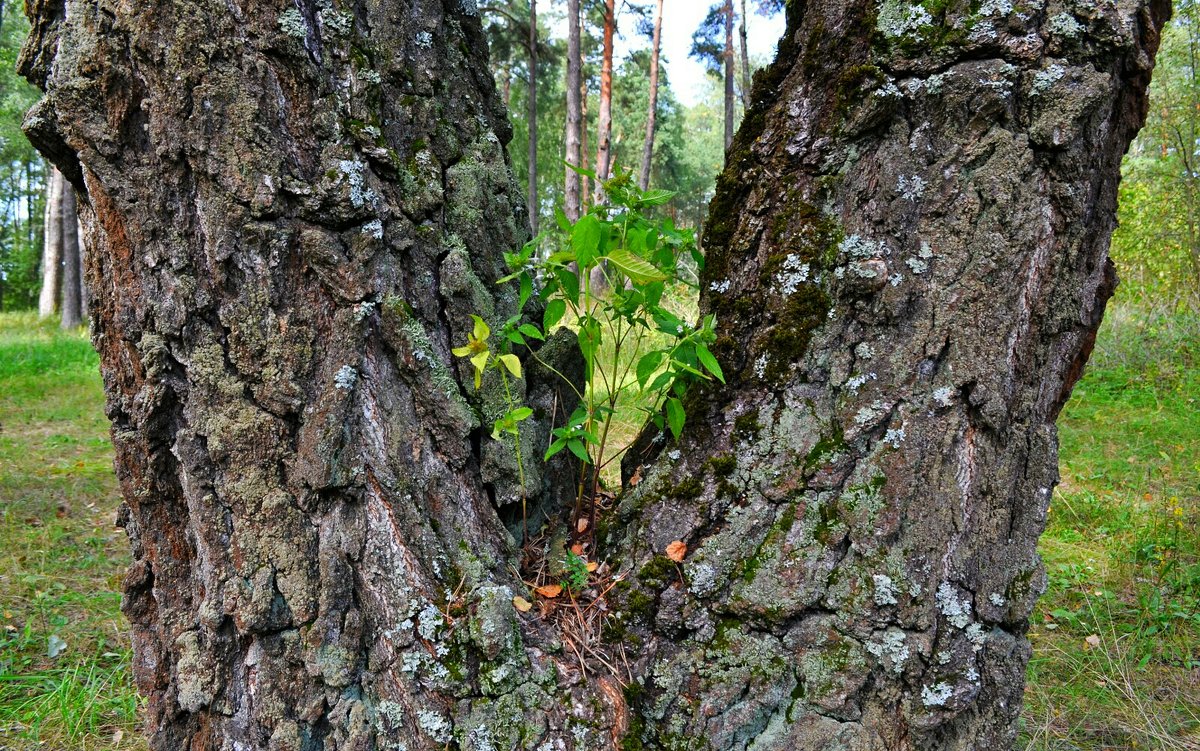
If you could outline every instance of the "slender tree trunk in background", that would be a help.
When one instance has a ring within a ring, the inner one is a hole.
[[[80,259],[80,268],[79,289],[81,313],[86,322],[90,308],[91,298],[86,274],[88,249],[83,225],[82,212],[76,212],[79,214],[76,229]],[[83,207],[77,205],[78,209]]]
[[[590,171],[589,162],[589,140],[588,111],[589,92],[586,78],[582,78],[581,83],[580,97],[581,109],[581,140],[580,165],[582,169]],[[581,213],[588,211],[591,195],[591,179],[585,176],[580,176],[580,185]]]
[[[606,0],[604,22],[597,138],[596,174],[598,178],[594,190],[594,200],[598,203],[604,201],[602,182],[610,177],[611,165],[612,98],[613,54],[615,23],[615,0]]]
[[[647,123],[643,151],[639,183],[641,190],[646,191],[649,187],[652,168],[657,121],[657,111],[659,80],[659,71],[664,0],[658,0],[655,24],[652,43],[649,88],[649,102],[647,114]]]
[[[1117,1],[1067,40],[1047,17],[1011,15],[990,34],[946,36],[876,15],[875,6],[834,0],[789,4],[787,33],[729,152],[707,223],[701,313],[718,316],[717,351],[729,383],[689,393],[688,430],[661,458],[649,432],[626,459],[644,471],[604,525],[602,558],[624,576],[607,599],[608,640],[629,662],[578,664],[558,623],[514,608],[514,595],[528,596],[505,519],[519,494],[512,459],[475,415],[492,408],[448,349],[465,341],[471,312],[497,323],[515,313],[511,296],[492,294],[505,251],[524,240],[503,154],[508,137],[477,20],[461,2],[379,0],[354,16],[254,13],[214,0],[149,7],[113,0],[39,4],[20,70],[49,93],[26,119],[29,136],[85,194],[94,212],[88,277],[98,281],[94,317],[134,563],[122,586],[153,750],[545,749],[702,748],[718,751],[1008,751],[1016,735],[1028,655],[1027,620],[1045,577],[1035,549],[1057,474],[1054,421],[1083,367],[1114,280],[1108,258],[1121,156],[1140,124],[1166,2]],[[526,469],[539,499],[571,498],[571,468],[541,465],[550,414],[565,406],[529,361]],[[352,123],[381,121],[386,152]],[[964,5],[941,24],[987,23]],[[662,553],[675,540],[688,546],[678,567]],[[343,98],[323,94],[372,68]]]
[[[82,321],[82,302],[80,292],[83,275],[81,267],[81,251],[78,231],[79,225],[75,189],[64,181],[63,188],[61,218],[62,250],[61,311],[61,327],[66,330],[78,327]]]
[[[741,95],[743,108],[748,110],[751,85],[751,71],[748,53],[747,10],[746,0],[741,0],[740,13],[740,41],[742,90]]]
[[[42,266],[42,281],[39,298],[39,317],[43,319],[54,316],[59,309],[62,267],[62,201],[65,183],[59,170],[50,167],[46,178],[44,218]]]
[[[511,95],[512,73],[511,66],[505,65],[503,69],[502,78],[502,85],[501,89],[502,95],[502,99],[506,108],[510,108],[511,102]]]
[[[527,197],[529,222],[532,233],[536,236],[539,231],[539,201],[537,181],[538,135],[538,39],[537,4],[536,0],[530,0],[530,19],[528,33],[529,59],[529,91],[527,107],[528,141],[528,182]]]
[[[603,184],[611,175],[612,101],[613,52],[616,17],[615,0],[605,0],[605,9],[603,33],[599,108],[597,130],[597,151],[594,170],[597,177],[591,195],[594,204],[601,204],[606,200]],[[590,283],[592,291],[597,294],[603,294],[609,286],[605,270],[607,266],[606,262],[602,262],[590,271]]]
[[[565,162],[576,167],[581,166],[582,148],[583,114],[581,96],[583,86],[580,30],[580,0],[567,0],[567,25],[568,29],[566,91],[566,121]],[[581,176],[568,166],[565,171],[564,212],[571,221],[577,220],[581,213]]]
[[[724,10],[725,28],[724,71],[724,81],[725,149],[728,150],[733,140],[735,124],[734,47],[733,35],[734,21],[733,0],[725,0]]]

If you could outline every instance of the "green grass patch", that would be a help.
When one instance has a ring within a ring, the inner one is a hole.
[[[1093,361],[1060,420],[1062,482],[1053,501],[1048,529],[1040,545],[1049,576],[1049,589],[1035,613],[1031,634],[1035,654],[1029,672],[1024,735],[1028,749],[1063,751],[1102,749],[1154,749],[1182,751],[1200,750],[1200,452],[1200,369],[1200,318],[1192,314],[1125,306],[1115,306],[1103,325]]]
[[[57,748],[145,748],[136,731],[138,700],[129,674],[130,654],[127,626],[119,611],[119,587],[129,556],[124,534],[115,527],[115,512],[119,502],[97,358],[85,335],[38,322],[32,314],[0,314],[0,746],[8,749]]]

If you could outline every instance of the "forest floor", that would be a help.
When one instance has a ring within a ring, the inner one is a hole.
[[[1034,649],[1021,747],[1034,751],[1200,750],[1200,321],[1117,308],[1105,323],[1095,359],[1061,420],[1063,485],[1056,492],[1042,549],[1051,583],[1034,616],[1030,635]],[[136,728],[138,703],[129,675],[130,646],[119,610],[119,584],[129,557],[123,532],[113,525],[118,498],[96,358],[83,334],[61,332],[25,314],[0,314],[0,751],[39,749],[145,749]]]

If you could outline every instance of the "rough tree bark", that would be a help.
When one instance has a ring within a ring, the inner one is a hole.
[[[581,166],[582,146],[581,141],[584,124],[581,93],[583,89],[580,14],[580,0],[567,0],[567,20],[568,34],[566,84],[566,115],[565,160],[569,165]],[[581,210],[581,176],[568,166],[565,171],[564,213],[573,221],[579,218]]]
[[[662,24],[663,18],[664,0],[658,0],[652,42],[649,84],[649,101],[647,113],[647,121],[639,180],[639,186],[643,191],[648,190],[653,162],[654,146],[656,133]]]
[[[498,409],[494,383],[477,395],[448,350],[465,339],[470,311],[503,320],[517,302],[495,288],[500,253],[523,239],[521,196],[504,163],[505,125],[470,2],[417,0],[263,9],[220,0],[161,3],[38,0],[20,69],[48,93],[27,118],[27,133],[86,197],[94,213],[88,264],[96,332],[135,562],[123,584],[153,749],[745,749],[959,750],[1012,747],[1028,655],[1027,618],[1044,580],[1035,547],[1056,475],[1054,420],[1084,364],[1114,279],[1107,259],[1121,155],[1139,126],[1166,2],[1126,0],[1081,13],[1053,3],[1034,14],[951,5],[934,18],[921,6],[836,0],[791,5],[778,60],[760,77],[709,214],[701,309],[716,314],[728,386],[692,392],[685,440],[668,447],[647,432],[628,462],[643,465],[640,481],[604,525],[605,557],[626,577],[610,592],[608,637],[628,650],[629,668],[591,664],[585,678],[551,624],[512,607],[523,588],[507,521],[518,495],[510,455],[480,428]],[[535,461],[562,401],[531,363],[527,395],[539,414],[525,433],[534,494],[551,507],[569,497],[570,469]],[[661,553],[676,539],[689,547],[678,568]]]
[[[45,198],[42,263],[42,276],[39,297],[39,318],[50,318],[58,312],[62,269],[62,200],[64,192],[64,181],[60,172],[51,166],[48,171],[45,189]]]
[[[72,329],[78,327],[82,322],[83,299],[81,293],[83,275],[81,266],[82,260],[79,230],[79,222],[74,188],[60,179],[62,185],[61,208],[62,275],[61,282],[61,329]]]

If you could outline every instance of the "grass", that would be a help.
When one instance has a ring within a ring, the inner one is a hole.
[[[1124,306],[1116,308],[1105,324],[1093,363],[1061,419],[1063,483],[1056,494],[1042,548],[1051,583],[1034,616],[1023,742],[1028,751],[1125,750],[1197,751],[1200,746],[1200,457],[1200,318]],[[145,748],[135,729],[138,703],[128,672],[130,653],[117,592],[128,555],[124,537],[113,525],[118,499],[96,359],[82,334],[62,333],[23,313],[0,315],[0,749],[67,748]],[[618,429],[632,438],[637,422],[625,419]],[[48,656],[60,639],[67,646],[55,657]]]
[[[119,612],[119,584],[129,557],[124,535],[113,523],[119,501],[96,356],[83,333],[65,333],[52,326],[39,324],[31,314],[0,314],[0,748],[144,748],[135,731],[138,703],[129,674],[130,650],[125,624]]]
[[[1103,326],[1094,359],[1060,420],[1062,481],[1052,502],[1049,527],[1040,545],[1049,575],[1049,589],[1035,613],[1031,634],[1035,654],[1029,672],[1024,732],[1030,751],[1157,749],[1165,751],[1197,751],[1200,745],[1200,450],[1200,317],[1128,304],[1114,308]]]

